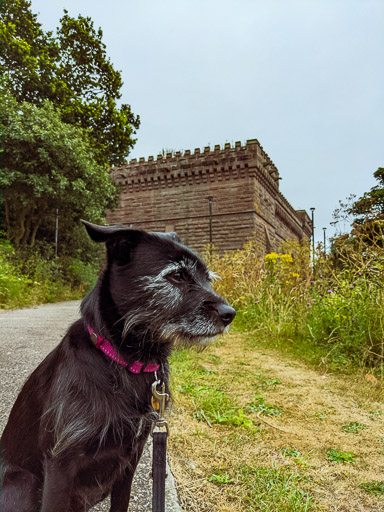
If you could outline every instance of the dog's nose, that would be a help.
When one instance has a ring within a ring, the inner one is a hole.
[[[227,305],[223,304],[217,304],[215,308],[220,318],[224,324],[225,326],[230,324],[234,318],[236,314],[236,313],[235,309]]]

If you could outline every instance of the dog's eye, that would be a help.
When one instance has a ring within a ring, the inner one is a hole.
[[[175,272],[171,272],[173,273],[168,274],[167,278],[172,282],[175,283],[179,283],[185,280],[184,277],[183,273],[179,271]]]

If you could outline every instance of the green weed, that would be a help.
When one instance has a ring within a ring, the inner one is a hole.
[[[358,422],[349,422],[348,424],[344,425],[341,427],[343,431],[347,433],[351,433],[355,434],[362,430],[366,428],[365,425],[362,424]]]
[[[256,432],[257,428],[254,424],[251,418],[247,417],[243,409],[238,407],[234,397],[230,397],[224,388],[227,378],[217,374],[217,372],[203,368],[198,363],[198,354],[196,353],[184,350],[177,350],[172,354],[171,358],[173,378],[180,382],[176,387],[177,391],[191,397],[194,405],[195,410],[193,417],[198,421],[221,425],[251,429]]]
[[[295,458],[300,456],[300,452],[298,451],[294,448],[290,447],[287,447],[280,450],[284,457],[293,457]]]
[[[357,456],[352,452],[346,452],[334,449],[329,449],[327,452],[327,459],[333,462],[340,463],[354,463],[356,460]]]
[[[273,379],[271,380],[265,380],[264,383],[265,385],[270,386],[275,386],[281,384],[281,383],[280,379]]]
[[[376,495],[384,495],[384,482],[382,481],[373,481],[369,482],[361,483],[360,486],[363,489],[369,494]]]
[[[291,457],[293,458],[296,465],[300,467],[306,467],[308,464],[307,460],[312,451],[308,452],[307,454],[303,455],[297,450],[291,447],[287,447],[280,450],[280,451],[284,457]]]
[[[253,421],[245,415],[242,409],[237,409],[233,410],[223,412],[214,410],[213,410],[210,417],[214,423],[228,425],[235,427],[239,427],[250,428],[254,427]]]
[[[262,412],[266,416],[275,416],[284,414],[282,410],[277,406],[271,405],[266,403],[263,397],[255,394],[253,402],[247,405],[247,409],[251,412]]]
[[[217,473],[219,474],[212,474],[207,480],[210,482],[220,485],[233,483],[235,481],[227,474],[223,474],[220,472]]]

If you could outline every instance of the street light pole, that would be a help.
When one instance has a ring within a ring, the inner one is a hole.
[[[212,209],[212,204],[213,196],[208,196],[209,206],[209,248],[210,260],[212,260],[212,253],[213,235],[213,231],[212,216],[213,218]]]
[[[58,238],[59,220],[59,211],[60,210],[56,209],[55,229],[55,257],[57,257],[58,253]]]
[[[326,252],[326,229],[328,228],[324,227],[323,226],[324,241],[324,252]]]
[[[313,259],[313,263],[314,265],[315,255],[315,240],[314,235],[315,231],[314,220],[314,213],[315,209],[316,208],[312,207],[310,209],[312,213],[312,249]]]
[[[214,243],[213,242],[213,238],[212,219],[212,204],[213,196],[209,196],[208,198],[209,204],[209,221],[210,221],[209,225],[210,231],[209,229],[210,239],[210,244]]]

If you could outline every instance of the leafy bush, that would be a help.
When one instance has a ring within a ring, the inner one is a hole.
[[[45,259],[36,253],[21,256],[17,254],[11,244],[6,240],[0,238],[0,308],[8,309],[64,300],[78,299],[93,286],[97,277],[97,268],[76,258],[68,258]]]

